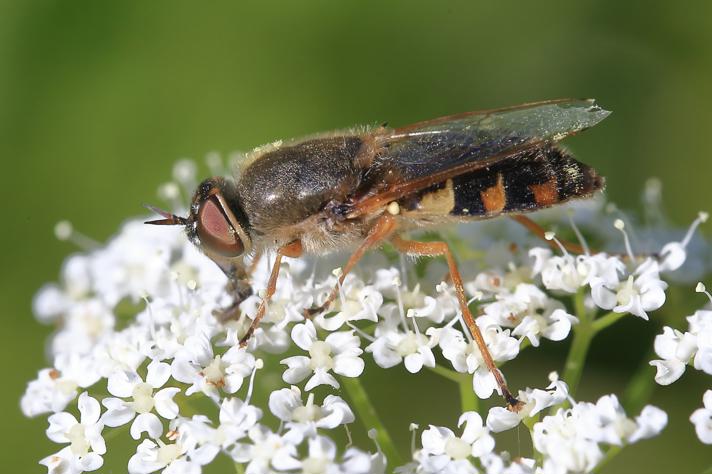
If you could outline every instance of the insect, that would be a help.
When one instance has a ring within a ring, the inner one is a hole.
[[[164,217],[147,223],[162,225],[184,225],[189,239],[230,276],[230,287],[237,303],[251,293],[244,257],[275,250],[276,256],[261,305],[240,344],[244,347],[263,317],[270,297],[274,294],[282,258],[344,250],[353,251],[339,276],[340,283],[367,251],[389,241],[398,251],[415,256],[445,256],[464,320],[510,409],[519,407],[494,362],[468,306],[463,283],[453,255],[446,242],[420,242],[403,238],[403,232],[444,224],[513,215],[530,228],[543,234],[536,224],[520,215],[578,198],[586,198],[604,187],[604,180],[591,167],[579,162],[556,144],[563,138],[595,125],[609,114],[590,100],[563,99],[453,115],[398,128],[378,127],[360,131],[335,132],[258,149],[246,160],[237,178],[212,177],[202,182],[194,194],[188,217],[182,217],[152,208]],[[339,293],[336,286],[321,307],[312,309],[307,315],[326,310]]]

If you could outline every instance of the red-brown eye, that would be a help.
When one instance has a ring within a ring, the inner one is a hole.
[[[202,244],[211,250],[225,257],[236,257],[242,254],[244,250],[244,246],[238,235],[231,225],[222,209],[221,204],[215,196],[212,196],[203,202],[198,213],[197,226],[197,232]]]

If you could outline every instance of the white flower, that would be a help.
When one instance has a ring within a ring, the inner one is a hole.
[[[533,441],[535,449],[545,456],[544,472],[589,472],[603,459],[603,451],[599,444],[615,445],[619,446],[655,436],[660,433],[667,423],[667,415],[659,409],[651,406],[646,406],[639,417],[633,420],[627,417],[614,394],[599,398],[596,404],[583,402],[575,403],[569,410],[560,409],[553,415],[547,416],[533,426]]]
[[[128,465],[128,470],[129,474],[147,474],[162,470],[163,474],[200,474],[202,470],[200,464],[187,459],[186,455],[187,451],[186,447],[177,442],[176,443],[166,444],[159,440],[155,441],[146,439],[137,447],[137,451],[130,459]]]
[[[56,453],[40,460],[39,464],[45,465],[48,469],[48,474],[80,474],[84,472],[94,471],[100,468],[103,464],[103,457],[90,453],[86,456],[78,456],[73,453],[71,447],[67,446]]]
[[[341,397],[327,394],[321,407],[314,403],[314,393],[309,394],[306,404],[302,403],[302,396],[300,391],[296,386],[273,391],[269,396],[269,407],[273,414],[283,422],[289,430],[283,437],[297,445],[306,437],[315,437],[318,428],[331,429],[343,424],[352,423],[355,419],[353,413],[348,405]]]
[[[148,364],[146,382],[138,374],[127,372],[117,372],[109,377],[107,386],[110,393],[120,398],[107,398],[102,401],[107,410],[103,417],[103,421],[107,426],[114,427],[123,425],[133,420],[130,430],[131,436],[135,439],[139,439],[144,431],[148,432],[149,436],[155,439],[162,435],[163,427],[161,421],[152,411],[154,410],[164,418],[169,420],[175,418],[178,414],[178,405],[173,401],[173,397],[180,392],[179,388],[169,387],[161,389],[170,378],[170,365],[155,360]],[[131,398],[125,401],[121,398]]]
[[[283,380],[288,383],[293,384],[301,382],[313,372],[312,376],[305,385],[305,390],[309,391],[315,387],[324,384],[339,388],[339,382],[329,373],[332,369],[335,373],[348,377],[358,377],[364,370],[364,361],[359,357],[363,352],[360,346],[360,339],[351,331],[336,332],[328,335],[324,341],[318,340],[316,334],[316,330],[312,322],[308,320],[304,323],[295,325],[290,335],[298,347],[309,352],[309,357],[303,356],[295,356],[284,359],[280,362],[288,366],[283,375]]]
[[[506,452],[501,454],[492,453],[482,458],[482,464],[487,474],[549,474],[542,471],[536,465],[536,461],[530,458],[518,457],[513,459]]]
[[[691,241],[697,227],[702,223],[706,222],[709,216],[706,212],[700,212],[697,218],[693,222],[682,240],[668,243],[662,247],[660,252],[661,257],[660,262],[660,272],[673,271],[678,269],[684,264],[687,257],[687,247]]]
[[[49,439],[58,443],[70,443],[70,445],[54,455],[42,460],[40,464],[45,464],[51,472],[61,473],[65,469],[69,472],[93,471],[100,468],[103,464],[102,455],[106,453],[105,441],[101,435],[104,425],[100,420],[100,404],[85,392],[79,396],[78,403],[80,415],[80,421],[67,412],[56,413],[49,417],[49,427],[46,432]]]
[[[556,341],[564,340],[570,332],[572,325],[579,320],[566,312],[562,303],[550,298],[536,286],[522,283],[517,285],[514,293],[503,295],[498,295],[498,301],[484,306],[485,316],[479,319],[505,327],[515,327],[511,335],[529,339],[533,346],[537,347],[541,336]]]
[[[568,397],[568,387],[566,383],[558,379],[558,375],[554,372],[549,375],[550,383],[545,390],[537,389],[519,390],[518,399],[523,404],[518,411],[512,411],[506,408],[497,406],[490,408],[487,418],[486,425],[493,432],[501,432],[515,427],[525,418],[534,416],[541,412],[545,409],[563,403]]]
[[[497,388],[496,380],[485,364],[482,355],[474,341],[466,341],[463,333],[450,327],[446,327],[435,331],[429,330],[429,334],[437,335],[443,356],[451,362],[455,371],[473,374],[473,389],[479,398],[489,398]],[[486,344],[495,362],[500,362],[513,359],[519,352],[519,342],[509,335],[509,330],[503,330],[496,326],[481,328]]]
[[[655,378],[656,382],[662,385],[668,385],[679,379],[684,372],[687,365],[691,362],[695,368],[712,375],[712,311],[699,310],[692,316],[687,317],[690,331],[685,333],[669,327],[664,327],[662,334],[656,336],[654,346],[656,354],[662,359],[650,361],[650,365],[655,366],[657,370]]]
[[[663,333],[655,337],[654,347],[656,354],[663,359],[650,361],[650,365],[655,366],[657,370],[655,378],[656,382],[662,385],[669,385],[681,377],[685,370],[685,368],[697,349],[696,338],[692,333],[682,333],[667,326],[663,328]]]
[[[405,332],[378,326],[376,330],[376,338],[370,345],[366,347],[366,351],[372,353],[377,364],[383,368],[389,368],[403,362],[407,370],[412,373],[418,373],[423,367],[435,367],[435,358],[432,350],[433,340],[422,333],[409,330]]]
[[[297,451],[294,445],[265,426],[258,425],[249,430],[248,435],[251,443],[237,443],[233,449],[229,453],[235,462],[247,464],[246,474],[259,474],[272,472],[270,468],[280,466],[291,465],[297,455]]]
[[[37,379],[30,382],[21,400],[21,409],[26,416],[36,416],[43,413],[62,411],[76,396],[79,388],[88,388],[97,382],[101,377],[98,371],[96,360],[76,354],[60,354],[55,359],[55,368],[39,370]]]
[[[665,291],[667,284],[659,278],[659,265],[655,260],[648,258],[641,264],[624,280],[608,280],[602,277],[596,277],[591,282],[591,295],[596,305],[604,309],[620,313],[628,312],[647,320],[647,311],[652,311],[661,307],[665,301]]]
[[[52,341],[52,354],[78,354],[87,355],[103,339],[113,333],[115,318],[109,307],[101,299],[93,298],[74,303],[66,312],[62,329],[56,334]]]
[[[192,385],[185,392],[189,395],[201,391],[215,400],[219,401],[219,388],[230,395],[238,391],[242,385],[244,378],[250,375],[255,365],[255,358],[250,352],[238,346],[233,346],[222,355],[215,355],[208,335],[203,333],[186,338],[183,349],[178,352],[171,365],[171,373],[175,379]]]
[[[308,452],[306,456],[300,460],[293,457],[282,457],[276,458],[273,462],[274,467],[280,470],[296,470],[303,474],[366,474],[371,472],[370,468],[371,464],[369,456],[366,454],[353,449],[348,453],[348,458],[342,466],[336,461],[337,449],[335,443],[327,437],[323,436],[316,436],[308,440]]]
[[[422,447],[420,463],[426,472],[452,472],[473,473],[477,472],[473,465],[469,462],[470,457],[482,457],[490,453],[494,447],[494,440],[482,422],[480,415],[475,412],[466,412],[461,415],[458,421],[458,427],[464,426],[463,434],[458,437],[449,428],[433,426],[423,432],[421,436]]]
[[[694,411],[690,417],[690,421],[695,425],[695,429],[697,436],[700,440],[702,442],[706,444],[712,444],[712,390],[707,390],[703,397],[704,408],[700,408]]]
[[[341,297],[337,301],[334,309],[338,311],[335,315],[328,317],[324,314],[317,315],[314,320],[319,326],[328,331],[334,331],[340,328],[347,322],[362,320],[368,320],[376,322],[378,320],[377,311],[383,303],[383,295],[372,286],[365,286],[358,280],[359,285],[354,279],[348,279],[350,284],[342,286]]]
[[[208,417],[201,415],[196,415],[189,419],[175,419],[171,428],[179,433],[178,441],[185,448],[189,459],[201,465],[205,465],[211,462],[221,450],[227,452],[256,425],[261,416],[261,410],[244,402],[237,398],[224,399],[220,407],[219,424],[215,429]]]

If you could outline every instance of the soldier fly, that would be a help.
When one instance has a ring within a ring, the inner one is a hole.
[[[339,278],[340,284],[367,251],[388,242],[398,250],[412,256],[445,256],[464,320],[510,409],[517,410],[519,405],[496,366],[468,306],[463,283],[453,255],[446,242],[421,242],[405,239],[402,232],[455,222],[462,222],[511,215],[542,236],[543,230],[521,214],[589,196],[604,188],[604,180],[590,167],[578,161],[556,144],[563,138],[595,125],[610,114],[590,100],[563,99],[453,115],[398,128],[379,127],[357,131],[335,132],[260,148],[247,157],[237,178],[212,177],[202,182],[195,193],[187,218],[153,209],[165,218],[148,222],[160,225],[184,225],[189,239],[229,275],[237,304],[251,293],[243,256],[277,251],[263,301],[240,344],[244,347],[265,314],[266,306],[275,289],[282,258],[344,250],[353,251]],[[307,312],[306,316],[326,310],[338,294],[338,285],[322,305]]]

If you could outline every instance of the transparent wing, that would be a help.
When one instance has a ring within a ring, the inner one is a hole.
[[[509,151],[516,152],[529,144],[558,141],[567,136],[595,125],[611,113],[597,106],[592,99],[564,99],[522,105],[508,108],[464,113],[418,123],[394,130],[391,134],[378,137],[377,142],[381,151],[372,165],[372,176],[386,173],[398,175],[400,182],[420,178],[470,162],[498,156],[506,156]]]

